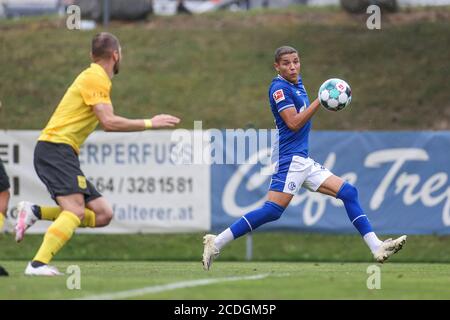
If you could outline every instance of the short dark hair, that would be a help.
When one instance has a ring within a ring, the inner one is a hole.
[[[106,59],[111,57],[114,51],[118,51],[120,46],[119,40],[113,34],[106,32],[103,32],[96,34],[92,40],[91,51],[94,60],[102,59]]]
[[[284,46],[277,48],[275,52],[275,62],[278,63],[281,59],[282,56],[286,54],[298,53],[298,52],[295,48],[288,46]]]

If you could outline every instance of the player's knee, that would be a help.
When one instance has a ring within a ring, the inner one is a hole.
[[[250,225],[253,230],[264,224],[278,219],[280,218],[285,208],[271,201],[267,201],[262,207],[247,214],[245,218]]]
[[[104,219],[105,225],[109,224],[111,221],[113,217],[113,212],[111,208],[106,208],[108,209],[105,209],[104,215]]]
[[[349,197],[352,199],[354,199],[358,198],[358,192],[357,188],[350,184],[349,185]]]
[[[113,212],[111,208],[109,207],[104,207],[102,208],[96,212],[96,227],[102,227],[108,225],[111,221],[113,217]]]
[[[284,211],[285,208],[270,202],[266,202],[264,205],[270,209],[268,211],[267,209],[266,218],[269,221],[274,221],[279,219]]]
[[[338,198],[342,200],[353,200],[358,198],[358,190],[351,184],[346,182],[341,189],[337,197]]]
[[[85,215],[85,213],[84,208],[74,208],[70,210],[69,211],[75,215],[81,220],[83,220]]]
[[[268,215],[267,217],[269,221],[273,221],[277,220],[282,216],[282,212],[276,211],[271,211]]]

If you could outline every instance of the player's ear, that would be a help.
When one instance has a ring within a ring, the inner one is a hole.
[[[120,55],[118,51],[119,50],[114,50],[113,53],[113,58],[115,62],[119,61]]]
[[[120,46],[119,45],[118,50],[115,50],[114,53],[117,54],[116,59],[117,57],[116,61],[118,61],[122,59],[122,51]]]
[[[276,62],[274,62],[274,67],[278,73],[280,71],[279,68],[279,64]]]

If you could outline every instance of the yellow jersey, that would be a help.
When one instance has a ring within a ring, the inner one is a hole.
[[[86,139],[95,129],[98,124],[98,120],[93,110],[93,106],[100,103],[111,104],[110,93],[112,82],[103,67],[93,62],[89,67],[79,75],[68,89],[50,119],[47,125],[42,132],[38,140],[56,143],[63,143],[71,145],[78,154],[80,147]]]

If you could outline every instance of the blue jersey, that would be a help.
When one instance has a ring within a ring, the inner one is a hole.
[[[302,112],[310,105],[308,97],[300,76],[299,77],[298,84],[294,84],[286,80],[279,75],[272,81],[269,90],[269,98],[271,109],[275,119],[276,126],[278,130],[278,138],[273,147],[273,156],[281,159],[286,156],[297,155],[304,157],[308,157],[308,140],[311,127],[311,119],[301,128],[297,132],[290,130],[280,115],[280,112],[288,108],[295,108],[297,112]]]

